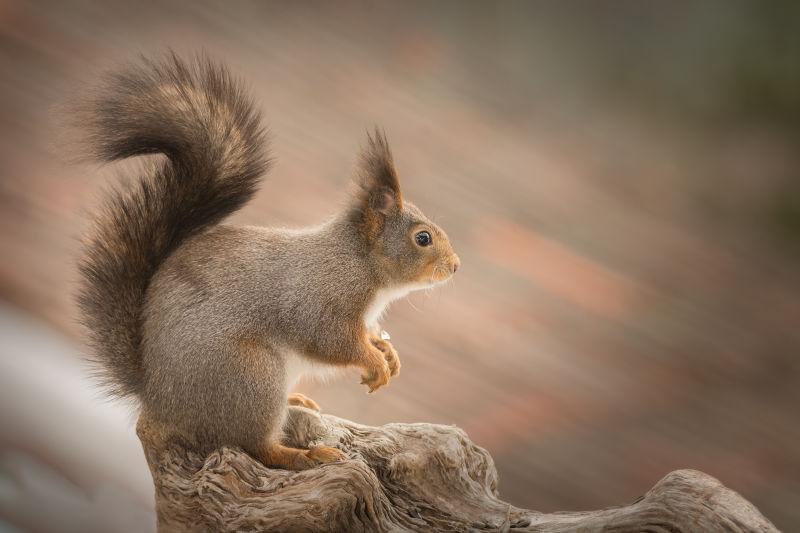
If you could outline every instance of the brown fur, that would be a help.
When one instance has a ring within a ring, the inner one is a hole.
[[[81,304],[104,375],[115,393],[138,397],[149,425],[186,437],[204,452],[222,445],[238,445],[269,465],[300,469],[343,457],[332,448],[290,449],[279,444],[289,389],[307,367],[357,366],[371,392],[388,383],[400,370],[399,357],[390,343],[379,338],[378,318],[389,302],[407,293],[448,279],[460,264],[444,232],[401,196],[399,180],[385,136],[378,131],[368,137],[356,174],[356,190],[345,209],[317,227],[296,230],[218,225],[219,221],[251,198],[266,162],[258,116],[233,78],[221,67],[203,59],[188,65],[172,55],[164,62],[150,62],[116,75],[84,105],[94,153],[106,161],[155,151],[166,154],[167,160],[142,178],[134,189],[114,192],[87,243]],[[312,400],[295,395],[288,402],[319,409]],[[420,246],[415,238],[423,230],[433,238],[429,246]]]

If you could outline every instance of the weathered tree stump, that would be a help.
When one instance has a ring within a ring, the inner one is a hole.
[[[350,459],[301,472],[269,469],[239,449],[225,447],[203,458],[176,441],[156,450],[148,428],[142,420],[137,428],[155,483],[159,531],[421,531],[511,531],[564,532],[570,531],[667,532],[778,531],[753,505],[712,477],[694,470],[673,471],[661,480],[647,493],[629,505],[598,511],[545,514],[511,506],[498,498],[496,469],[488,452],[472,443],[460,428],[430,424],[390,424],[380,427],[370,427],[298,407],[291,407],[286,430],[286,443],[297,446],[323,444],[343,449]]]

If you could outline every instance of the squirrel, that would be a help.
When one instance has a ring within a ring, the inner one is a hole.
[[[461,264],[445,232],[403,197],[386,135],[377,129],[367,134],[346,206],[317,227],[290,229],[229,225],[220,223],[250,200],[271,163],[260,115],[240,81],[223,66],[202,55],[185,61],[172,52],[159,59],[144,58],[110,74],[75,107],[89,156],[102,163],[141,155],[163,154],[149,162],[137,182],[109,191],[84,242],[78,303],[99,377],[112,396],[135,399],[141,417],[166,440],[177,436],[193,443],[202,454],[226,445],[238,446],[267,466],[299,471],[346,458],[341,450],[323,445],[300,450],[280,444],[289,403],[319,409],[315,402],[300,394],[288,395],[303,372],[315,368],[357,367],[370,393],[387,384],[401,370],[398,355],[377,324],[388,304],[412,291],[447,282]]]

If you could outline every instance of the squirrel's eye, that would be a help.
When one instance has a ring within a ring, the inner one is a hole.
[[[423,247],[428,246],[432,243],[432,239],[430,233],[426,231],[420,231],[415,236],[415,240],[418,245]]]

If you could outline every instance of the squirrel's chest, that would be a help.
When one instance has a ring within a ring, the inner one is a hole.
[[[392,302],[405,296],[411,292],[414,288],[413,286],[402,286],[397,287],[378,289],[366,309],[364,315],[364,322],[367,328],[373,328],[377,326],[379,321],[389,306]]]

